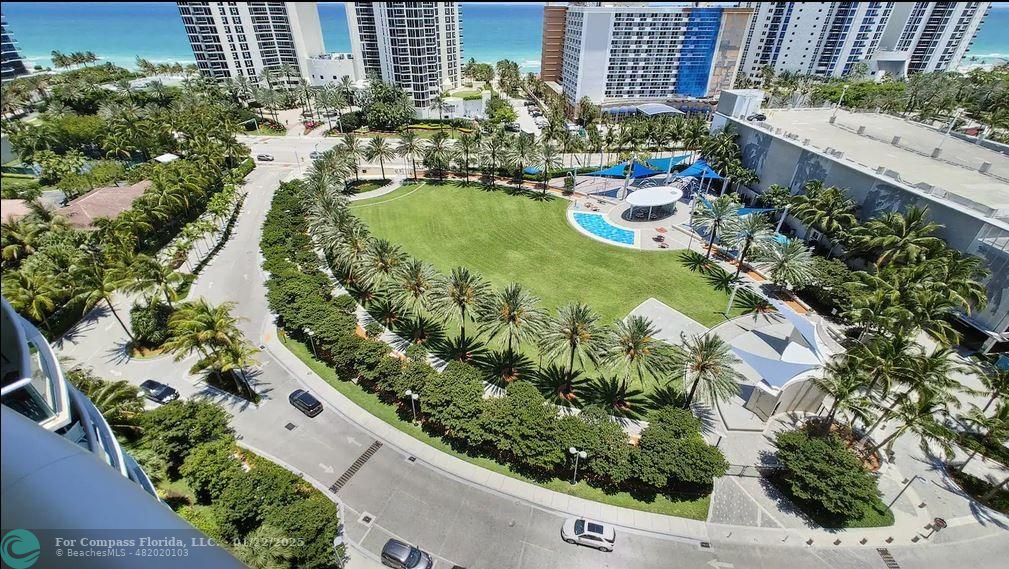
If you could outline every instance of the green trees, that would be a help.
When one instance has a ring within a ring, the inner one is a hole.
[[[416,157],[424,152],[424,145],[423,141],[414,130],[402,130],[399,135],[400,141],[395,150],[401,157],[410,159],[412,167],[414,180],[417,181]]]
[[[77,368],[67,372],[66,378],[97,407],[114,432],[119,436],[133,441],[141,432],[140,420],[144,410],[144,401],[137,387],[124,380],[109,381],[99,378],[89,371]]]
[[[432,309],[446,317],[455,317],[457,313],[460,325],[460,345],[466,345],[466,332],[467,314],[477,312],[486,300],[490,289],[488,283],[481,277],[462,267],[456,267],[448,276],[444,278],[432,292],[431,297]]]
[[[635,457],[636,476],[646,483],[658,487],[674,486],[683,483],[700,485],[709,484],[712,479],[723,475],[728,468],[728,464],[719,450],[706,444],[700,434],[700,423],[689,411],[673,408],[667,408],[651,415],[649,426],[640,433],[639,451]]]
[[[857,457],[845,447],[842,441],[834,435],[816,436],[802,430],[779,432],[775,439],[776,455],[784,470],[784,482],[791,496],[823,513],[828,517],[841,520],[856,519],[864,515],[867,508],[882,507],[875,479],[865,470]]]
[[[933,234],[942,226],[928,220],[927,209],[913,206],[905,214],[900,212],[888,212],[856,229],[853,236],[855,246],[861,250],[875,254],[877,268],[895,262],[909,264],[921,261],[942,246],[943,242]]]
[[[685,340],[682,355],[686,384],[689,386],[683,407],[688,409],[698,393],[711,404],[725,400],[738,393],[737,379],[739,375],[732,366],[739,361],[731,352],[731,347],[720,336],[713,334],[703,334]]]
[[[724,195],[697,209],[693,218],[693,225],[708,234],[708,240],[706,257],[710,258],[714,243],[721,229],[733,223],[738,216],[737,211],[741,205],[730,195]]]
[[[671,347],[657,337],[658,330],[651,321],[642,316],[632,315],[626,319],[617,322],[611,336],[607,342],[608,346],[604,358],[610,367],[615,370],[624,384],[633,377],[643,387],[646,375],[656,380],[673,366],[673,353]]]
[[[382,178],[385,179],[384,161],[396,158],[396,150],[389,144],[385,138],[376,136],[370,139],[364,150],[364,155],[369,161],[378,160],[380,163]]]
[[[806,184],[805,191],[791,198],[792,208],[789,212],[808,226],[817,229],[832,239],[836,242],[847,237],[849,230],[856,225],[857,220],[854,214],[855,206],[854,202],[845,196],[841,190],[835,187],[824,188],[819,182],[811,182]],[[828,252],[828,257],[834,252],[833,244]]]
[[[539,299],[524,289],[518,284],[512,283],[490,298],[481,309],[478,319],[486,328],[488,336],[492,339],[503,331],[507,337],[507,351],[512,353],[516,341],[521,341],[525,339],[531,334],[535,333],[544,316],[543,311],[538,307]]]
[[[537,470],[549,471],[555,469],[564,462],[566,449],[556,443],[561,435],[556,410],[545,402],[544,398],[534,386],[524,381],[514,381],[507,386],[507,396],[491,399],[485,404],[480,421],[485,436],[501,451],[520,463]]]
[[[396,131],[407,125],[413,119],[414,113],[413,104],[409,95],[400,87],[378,80],[372,80],[369,84],[369,88],[355,97],[355,104],[361,108],[366,123],[372,130]]]
[[[159,407],[142,415],[141,424],[145,434],[140,446],[153,451],[165,459],[168,464],[170,474],[176,472],[181,466],[191,450],[198,445],[230,436],[232,431],[228,424],[228,415],[222,408],[208,401],[196,400],[180,400]]]
[[[801,286],[809,282],[812,278],[812,253],[802,242],[796,239],[787,239],[783,241],[774,240],[761,250],[757,263],[758,267],[769,274],[773,283],[780,286],[788,285],[793,286]]]
[[[727,235],[723,231],[723,239],[729,242],[740,251],[737,260],[737,268],[734,278],[738,278],[750,249],[755,245],[759,248],[772,237],[772,228],[762,213],[754,213],[737,217],[726,227]]]
[[[112,300],[112,294],[129,281],[121,272],[107,267],[93,259],[92,263],[79,265],[73,271],[74,278],[78,285],[79,291],[76,298],[83,306],[85,312],[89,311],[100,303],[104,301],[131,341],[137,340],[123,321],[116,310]]]

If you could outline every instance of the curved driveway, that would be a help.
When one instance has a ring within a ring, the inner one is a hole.
[[[285,351],[275,353],[272,320],[267,308],[258,245],[261,226],[278,181],[297,174],[292,164],[261,165],[249,176],[246,186],[249,194],[232,238],[194,284],[193,297],[204,296],[211,302],[236,301],[246,335],[263,340],[257,383],[265,399],[259,406],[243,405],[218,397],[234,416],[233,425],[243,443],[300,472],[319,487],[330,488],[376,441],[383,443],[336,492],[325,492],[345,505],[345,530],[355,546],[351,553],[375,558],[388,536],[396,536],[419,545],[439,557],[438,567],[535,568],[668,568],[672,567],[757,568],[886,567],[876,549],[776,543],[777,538],[763,539],[750,527],[750,543],[740,542],[732,527],[709,525],[710,548],[702,548],[699,543],[628,530],[619,530],[616,552],[606,554],[562,543],[558,533],[564,514],[462,480],[410,456],[386,441],[382,441],[340,409],[344,404],[336,390],[313,390],[327,403],[325,412],[311,420],[293,409],[285,399],[292,389],[308,387],[302,364]],[[110,315],[100,315],[78,327],[60,346],[62,352],[106,375],[113,375],[137,382],[156,376],[191,397],[206,391],[192,384],[186,372],[187,362],[175,363],[169,358],[129,361],[116,352],[122,331],[110,325]],[[1009,540],[978,538],[977,548],[965,544],[891,547],[891,552],[902,567],[992,566],[984,560],[1009,557]]]

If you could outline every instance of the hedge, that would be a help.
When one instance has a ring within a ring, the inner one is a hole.
[[[281,183],[266,219],[261,245],[269,278],[267,282],[269,302],[287,333],[309,343],[304,328],[312,328],[316,357],[334,368],[340,379],[355,382],[396,407],[404,419],[413,417],[409,403],[401,399],[406,388],[421,394],[416,408],[426,430],[444,437],[453,447],[476,456],[489,456],[537,479],[569,478],[572,465],[566,451],[570,446],[587,449],[591,456],[579,466],[581,477],[598,487],[644,494],[705,494],[711,491],[712,478],[723,475],[728,466],[719,450],[706,444],[700,434],[700,422],[687,411],[671,409],[642,431],[642,446],[632,446],[623,430],[600,409],[586,408],[579,416],[560,416],[533,385],[521,380],[508,385],[505,397],[484,399],[483,373],[470,364],[452,360],[441,374],[433,371],[426,363],[390,357],[390,348],[382,342],[358,337],[349,296],[332,298],[330,280],[319,268],[320,260],[308,235],[305,215],[310,199],[302,181]]]
[[[233,175],[236,180],[245,178],[255,169],[256,165],[253,159],[251,157],[246,159],[233,169]]]

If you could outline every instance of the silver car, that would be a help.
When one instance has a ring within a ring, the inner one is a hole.
[[[382,564],[393,569],[431,569],[434,564],[433,558],[426,552],[416,547],[395,539],[389,539],[383,548],[381,556]]]
[[[613,527],[603,523],[581,518],[567,518],[563,524],[561,530],[561,536],[564,541],[571,544],[579,544],[598,549],[604,552],[612,551],[615,544],[615,531]]]

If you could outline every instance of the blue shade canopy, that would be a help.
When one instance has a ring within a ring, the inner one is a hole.
[[[703,160],[698,160],[684,170],[676,174],[675,177],[693,177],[713,179],[721,179],[721,176],[709,166],[707,162]]]
[[[622,178],[626,176],[625,168],[625,164],[620,163],[605,169],[585,174],[587,176],[613,177]],[[650,169],[644,165],[634,162],[631,174],[631,178],[641,178],[665,173],[660,171]]]
[[[536,174],[540,174],[543,170],[539,168],[534,166],[529,166],[525,168],[524,168],[523,172],[526,174],[534,175]]]
[[[680,156],[668,157],[648,160],[647,163],[653,168],[664,171],[668,171],[671,165],[675,166],[684,160],[689,156],[685,155]]]
[[[771,208],[741,208],[737,210],[737,214],[741,216],[750,214],[759,213],[772,212],[777,210]]]

